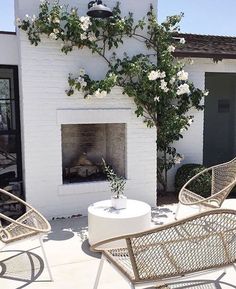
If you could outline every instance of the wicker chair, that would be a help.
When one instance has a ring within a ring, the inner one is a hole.
[[[145,285],[142,283],[153,283],[157,286],[163,285],[163,283],[167,285],[181,278],[181,281],[190,277],[191,273],[205,273],[205,270],[210,270],[233,264],[236,260],[236,211],[223,209],[215,209],[200,213],[196,215],[139,233],[117,237],[94,244],[91,248],[94,251],[102,251],[102,256],[93,289],[97,289],[104,261],[106,260],[130,283],[130,287],[134,289],[139,285]],[[112,244],[122,240],[126,242],[126,246],[117,248]]]
[[[0,213],[0,249],[4,248],[6,244],[7,245],[13,244],[13,242],[22,241],[28,238],[33,237],[38,237],[39,239],[40,245],[42,249],[43,256],[46,264],[51,281],[53,280],[51,272],[46,255],[43,245],[42,239],[44,235],[48,233],[51,229],[51,227],[47,220],[35,209],[27,203],[21,199],[14,195],[6,191],[7,190],[0,189],[0,199],[4,199],[10,203],[16,203],[22,207],[25,213],[16,220],[6,215],[7,214]]]
[[[177,219],[179,211],[180,205],[184,205],[191,206],[195,205],[199,206],[199,212],[203,208],[205,209],[220,208],[222,204],[236,184],[236,157],[234,159],[228,162],[217,165],[211,167],[206,169],[192,177],[181,189],[179,195],[179,201],[176,212],[175,218]],[[201,177],[207,174],[211,177],[211,184],[210,193],[208,197],[204,197],[192,191],[188,187],[194,182],[201,182]]]

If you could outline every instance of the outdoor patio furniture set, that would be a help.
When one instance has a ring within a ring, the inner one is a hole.
[[[102,253],[100,264],[93,289],[97,289],[104,262],[106,260],[129,282],[131,289],[148,282],[155,283],[156,285],[167,284],[177,278],[183,278],[193,273],[222,267],[232,265],[236,262],[236,210],[220,209],[222,203],[236,184],[236,158],[232,161],[212,167],[196,175],[185,184],[181,190],[179,196],[179,203],[176,214],[178,216],[179,205],[198,205],[201,211],[202,208],[209,209],[189,217],[164,225],[139,232],[124,234],[121,236],[116,231],[116,236],[96,243],[92,242],[91,250],[98,251]],[[22,216],[15,220],[0,212],[0,244],[6,245],[13,242],[20,241],[30,237],[34,236],[39,238],[47,268],[52,281],[52,276],[43,247],[42,236],[46,234],[50,231],[50,225],[46,219],[36,210],[28,204],[12,194],[0,188],[0,194],[17,201],[21,204],[25,206],[25,212]],[[211,173],[211,196],[205,198],[188,189],[189,184],[207,171]],[[123,245],[117,247],[117,242]]]

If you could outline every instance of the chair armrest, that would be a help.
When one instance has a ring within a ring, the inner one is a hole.
[[[0,214],[0,219],[3,219],[11,223],[13,223],[17,225],[28,229],[39,233],[46,233],[50,231],[50,226],[49,229],[42,229],[26,225],[27,224],[22,223],[17,220],[15,220],[1,213]],[[34,211],[33,208],[32,211]]]

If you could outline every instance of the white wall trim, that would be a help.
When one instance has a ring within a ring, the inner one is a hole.
[[[94,120],[96,119],[96,123],[127,123],[131,118],[131,109],[129,108],[95,108],[91,109],[61,109],[57,110],[57,124],[84,124],[82,123],[90,124],[88,123],[95,124]]]

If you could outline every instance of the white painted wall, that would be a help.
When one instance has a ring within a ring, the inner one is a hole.
[[[93,184],[82,184],[62,185],[62,176],[61,165],[62,161],[61,146],[61,123],[70,123],[75,114],[76,122],[82,123],[84,116],[80,111],[87,108],[99,109],[102,114],[88,114],[83,121],[90,122],[107,122],[107,111],[113,111],[110,121],[117,115],[117,122],[121,122],[120,117],[126,117],[116,112],[126,108],[131,114],[124,119],[127,124],[127,179],[126,193],[128,197],[143,200],[153,205],[155,201],[155,134],[154,130],[146,128],[141,119],[137,119],[134,113],[135,106],[131,99],[121,94],[119,88],[115,88],[106,99],[84,100],[80,94],[69,97],[64,92],[67,87],[67,77],[70,72],[74,73],[81,67],[85,68],[92,77],[100,79],[104,74],[106,66],[104,62],[86,50],[75,50],[67,56],[60,52],[60,43],[44,37],[38,47],[31,46],[25,34],[20,32],[18,36],[19,42],[21,89],[22,133],[25,187],[27,200],[49,217],[85,213],[88,205],[92,202],[110,197],[108,185],[104,182],[97,183],[95,193]],[[184,163],[196,162],[201,164],[203,156],[203,112],[193,111],[195,118],[191,127],[184,135],[184,139],[176,143],[177,150],[184,155],[184,161],[169,173],[169,188],[173,189],[174,176],[177,168]],[[216,63],[209,59],[195,59],[195,63],[186,67],[191,80],[202,90],[205,86],[205,72],[236,72],[236,60],[226,60]],[[135,17],[139,18],[145,14],[149,7],[149,2],[131,0],[123,1],[121,3],[121,8],[125,13],[131,10],[135,12]],[[40,0],[17,0],[17,7],[16,16],[22,17],[26,14],[36,14]],[[140,44],[128,40],[120,51],[120,55],[125,51],[130,54],[140,53],[145,48]],[[80,1],[81,15],[85,14],[87,7],[87,1]],[[115,5],[115,0],[103,1],[111,7]],[[77,0],[70,0],[71,6],[78,5]],[[153,3],[156,8],[156,0]]]
[[[17,65],[18,63],[18,55],[17,36],[14,34],[12,34],[0,33],[0,65]]]
[[[69,97],[64,93],[68,86],[67,79],[70,72],[74,73],[83,67],[94,77],[99,78],[104,75],[106,66],[102,60],[86,50],[75,50],[65,56],[60,50],[60,42],[51,40],[46,37],[42,37],[42,43],[35,47],[30,44],[25,33],[20,31],[19,38],[21,89],[22,99],[21,103],[22,117],[22,144],[24,159],[23,163],[26,199],[48,217],[59,216],[64,216],[81,213],[86,215],[88,205],[96,201],[111,197],[107,182],[86,183],[63,185],[62,180],[61,124],[70,123],[90,123],[125,122],[127,126],[127,181],[125,194],[130,198],[142,200],[154,205],[156,197],[155,192],[155,130],[146,128],[141,119],[137,119],[134,112],[135,106],[132,99],[122,94],[120,88],[114,88],[106,99],[85,100],[81,94]],[[35,9],[40,1],[19,0],[19,13],[15,14],[21,17],[26,14],[36,13]],[[120,53],[124,51],[134,53],[142,51],[143,47],[127,41],[126,45]],[[137,11],[143,11],[146,6],[142,3],[138,4],[133,1],[122,1],[122,6],[126,3],[127,7],[138,6]],[[84,113],[85,109],[93,109],[86,113]],[[126,12],[130,8],[121,8]]]
[[[204,111],[198,111],[194,111],[189,114],[194,114],[194,122],[190,127],[188,131],[183,134],[184,138],[179,141],[176,145],[177,151],[184,155],[184,159],[181,164],[177,165],[170,171],[169,176],[169,189],[172,190],[174,189],[174,178],[176,171],[182,164],[187,163],[203,163],[203,135]],[[213,59],[201,58],[193,58],[195,64],[191,65],[186,65],[185,70],[189,72],[189,78],[195,85],[201,89],[205,89],[205,73],[210,72],[236,73],[236,60],[232,59],[226,59],[217,63],[213,62]]]

